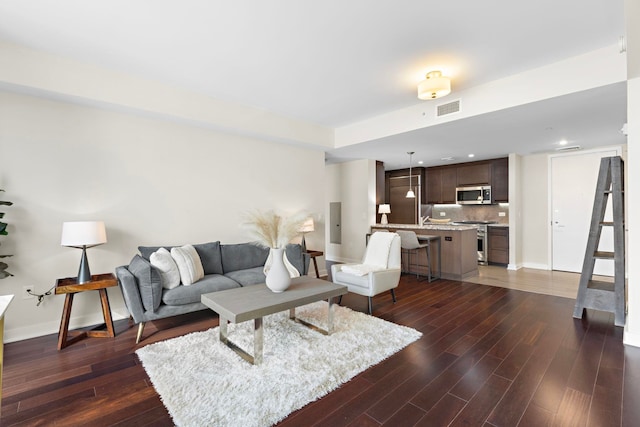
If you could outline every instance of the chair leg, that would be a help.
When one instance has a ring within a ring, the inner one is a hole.
[[[137,345],[140,341],[144,330],[145,323],[144,322],[140,322],[136,338],[136,343]]]
[[[390,289],[391,295],[392,295],[392,299],[394,304],[397,302],[395,294],[395,290],[394,289]]]
[[[372,304],[373,306],[372,300],[372,296],[368,297],[368,314],[371,315],[372,315]]]
[[[340,295],[337,302],[339,304],[341,304],[342,300],[342,295]]]

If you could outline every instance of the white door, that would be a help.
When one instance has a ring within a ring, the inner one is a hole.
[[[584,259],[594,201],[596,184],[598,176],[601,158],[620,155],[619,151],[615,149],[578,153],[552,157],[550,171],[551,183],[552,253],[552,269],[580,273]],[[600,244],[598,249],[604,251],[613,251],[613,236],[612,227],[603,227]],[[613,261],[607,260],[596,260],[594,274],[613,276],[614,270]],[[605,220],[611,220],[610,199],[605,216]]]

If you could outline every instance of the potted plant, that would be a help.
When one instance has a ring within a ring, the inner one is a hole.
[[[2,279],[14,275],[6,271],[9,265],[4,262],[0,262],[0,279]],[[4,222],[0,221],[0,236],[5,236],[9,234],[6,229],[8,224]],[[8,201],[4,201],[0,200],[0,205],[10,206],[14,203]],[[5,258],[13,255],[0,254],[0,258]],[[4,212],[0,212],[0,219],[4,218]],[[4,192],[4,190],[0,189],[0,192]]]

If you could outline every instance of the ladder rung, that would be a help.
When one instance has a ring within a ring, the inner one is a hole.
[[[613,226],[614,224],[614,222],[600,222],[600,225],[603,226]]]
[[[601,251],[596,251],[594,254],[594,258],[603,259],[614,259],[615,254],[613,253],[615,252]]]
[[[614,292],[615,288],[615,284],[612,282],[603,281],[597,280],[590,280],[587,285],[588,290],[589,289],[595,289],[603,291],[609,291]]]

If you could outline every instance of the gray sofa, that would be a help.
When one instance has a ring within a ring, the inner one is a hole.
[[[164,289],[161,282],[161,277],[157,269],[150,264],[149,258],[159,247],[139,246],[140,255],[134,256],[129,265],[116,267],[116,275],[123,294],[125,303],[135,323],[139,324],[136,344],[140,341],[144,328],[145,322],[208,308],[200,302],[202,294],[263,283],[265,282],[263,267],[270,251],[253,243],[231,244],[220,244],[220,241],[193,245],[202,261],[205,277],[189,286],[181,286],[171,289]],[[286,256],[302,275],[307,275],[310,258],[298,244],[289,244],[286,249]],[[172,246],[162,246],[170,251]]]

